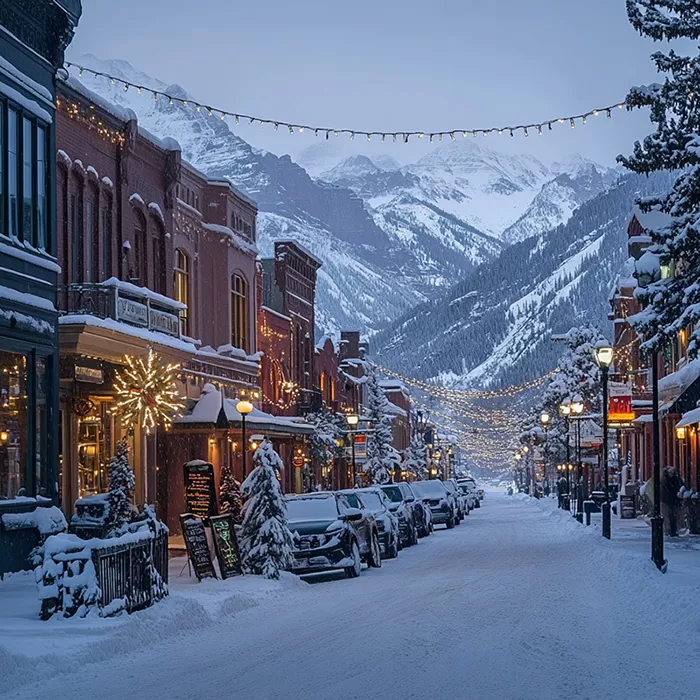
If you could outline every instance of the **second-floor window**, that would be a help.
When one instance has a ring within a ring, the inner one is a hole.
[[[234,274],[231,279],[231,344],[235,347],[248,351],[248,285],[245,279],[239,274]]]
[[[104,206],[102,212],[102,271],[105,279],[112,275],[113,226],[112,203],[112,196],[108,194],[104,196]]]
[[[88,282],[99,282],[100,273],[98,251],[99,227],[97,195],[97,189],[89,185],[87,193],[84,245],[85,251],[84,257],[85,261],[85,280]]]
[[[188,255],[181,249],[176,249],[174,259],[174,274],[173,287],[175,299],[181,303],[187,305],[185,309],[181,311],[180,322],[181,335],[190,336],[190,323],[191,319],[190,302],[190,260]]]
[[[141,212],[134,210],[134,245],[133,245],[130,275],[131,281],[137,284],[145,285],[147,280],[147,268],[146,222]]]

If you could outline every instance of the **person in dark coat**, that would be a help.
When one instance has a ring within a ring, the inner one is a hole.
[[[563,475],[557,482],[558,506],[560,508],[564,508],[564,497],[568,495],[569,491],[569,487],[567,479]]]
[[[664,467],[661,482],[661,502],[666,505],[667,509],[669,525],[669,535],[673,537],[678,536],[677,519],[680,502],[679,492],[683,485],[683,480],[675,467],[668,466]]]

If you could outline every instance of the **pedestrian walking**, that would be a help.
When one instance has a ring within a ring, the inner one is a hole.
[[[563,509],[565,501],[565,497],[568,496],[569,490],[567,479],[563,475],[557,482],[558,508]]]
[[[677,520],[680,501],[679,492],[683,485],[683,480],[675,467],[669,466],[663,468],[663,473],[661,481],[661,502],[666,506],[669,529],[669,534],[672,538],[678,536],[678,525]]]

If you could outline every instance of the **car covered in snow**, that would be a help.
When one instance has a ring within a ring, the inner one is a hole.
[[[316,492],[285,497],[287,508],[287,525],[292,534],[294,545],[294,562],[290,569],[293,573],[304,574],[337,569],[343,569],[349,578],[360,576],[362,561],[372,567],[381,567],[381,556],[378,531],[375,519],[365,511],[352,507],[344,494],[332,492]]]
[[[420,481],[413,482],[412,487],[415,493],[421,497],[430,507],[433,522],[437,524],[445,524],[448,529],[452,529],[455,526],[457,517],[457,506],[455,498],[448,491],[442,481],[435,479]]]
[[[473,507],[473,498],[469,495],[463,492],[458,486],[456,480],[449,478],[442,481],[446,489],[455,499],[457,510],[457,517],[456,524],[459,524],[469,513]]]
[[[406,546],[411,546],[417,543],[419,537],[428,534],[430,531],[424,508],[421,500],[417,498],[406,482],[400,482],[392,484],[385,484],[380,487],[390,501],[390,510],[398,516],[402,542]]]
[[[357,494],[366,508],[371,511],[376,521],[379,534],[382,556],[388,559],[395,558],[402,547],[398,516],[390,510],[391,503],[383,491],[377,486],[357,489]]]
[[[470,508],[480,508],[480,501],[478,489],[475,480],[470,477],[465,477],[457,480],[457,484],[459,488],[470,500]]]

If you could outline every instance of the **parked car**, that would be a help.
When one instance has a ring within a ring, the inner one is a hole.
[[[457,483],[461,491],[469,497],[472,508],[479,508],[481,504],[478,495],[478,491],[475,480],[470,477],[465,477],[457,480]]]
[[[381,567],[381,557],[378,532],[375,520],[365,512],[351,506],[345,495],[333,492],[318,492],[306,494],[286,496],[288,526],[294,539],[294,562],[290,569],[293,573],[302,574],[343,568],[348,578],[359,577],[363,560],[372,567]]]
[[[408,504],[412,508],[419,538],[429,536],[433,530],[431,512],[429,505],[413,490],[411,483],[402,481],[398,484],[404,494]]]
[[[407,501],[408,493],[400,487],[402,482],[395,484],[387,484],[380,487],[388,499],[390,503],[389,507],[391,512],[397,516],[399,523],[399,528],[402,545],[407,547],[415,545],[418,541],[418,526],[417,526],[414,506],[415,502],[415,496],[411,494],[412,501]]]
[[[456,502],[453,496],[447,490],[442,481],[434,479],[430,480],[412,482],[412,487],[415,493],[425,499],[430,508],[433,522],[437,524],[445,524],[448,529],[452,529],[456,523]]]
[[[450,478],[443,481],[443,482],[447,491],[451,493],[456,500],[458,517],[457,524],[467,516],[472,509],[473,505],[473,499],[470,495],[465,493],[459,488],[455,479]]]
[[[398,516],[390,510],[391,502],[382,490],[377,486],[359,489],[358,494],[365,507],[371,511],[376,521],[379,537],[382,556],[388,559],[396,558],[402,548]]]

